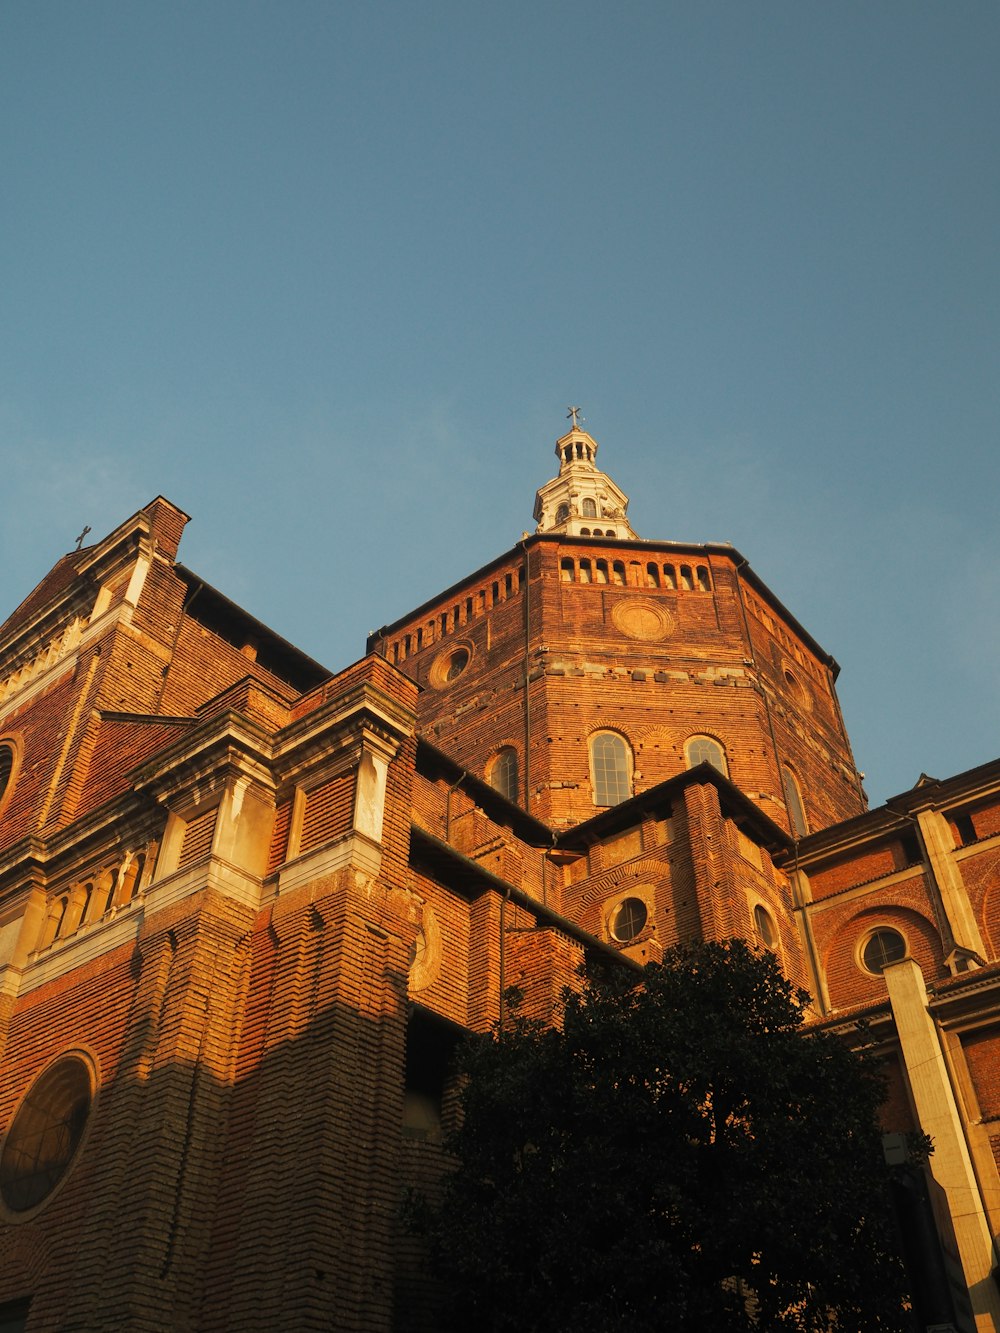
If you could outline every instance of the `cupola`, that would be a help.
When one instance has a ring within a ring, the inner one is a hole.
[[[571,408],[569,412],[573,428],[556,442],[555,452],[559,462],[559,474],[537,491],[534,512],[538,533],[559,533],[575,536],[638,540],[627,519],[628,497],[596,464],[597,442],[589,433],[579,427],[577,408]]]

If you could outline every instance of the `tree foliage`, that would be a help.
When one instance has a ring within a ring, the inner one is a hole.
[[[451,1302],[449,1327],[459,1330],[608,1333],[612,1330],[792,1330],[853,1333],[907,1328],[876,1121],[883,1088],[875,1063],[828,1034],[803,1032],[804,995],[785,981],[770,955],[758,957],[740,941],[679,947],[642,974],[606,974],[567,1001],[562,1031],[514,1018],[503,1031],[471,1041],[460,1056],[464,1083],[462,1123],[449,1142],[457,1164],[431,1221],[432,1239]]]

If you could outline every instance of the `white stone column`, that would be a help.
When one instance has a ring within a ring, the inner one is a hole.
[[[946,1193],[962,1265],[975,1317],[977,1333],[1000,1333],[1000,1298],[991,1275],[995,1261],[992,1239],[963,1127],[938,1034],[927,1004],[927,995],[922,974],[914,960],[906,959],[887,967],[884,973],[907,1078],[921,1129],[933,1139],[934,1151],[929,1163],[932,1175]]]
[[[370,744],[365,744],[358,766],[355,797],[354,829],[380,845],[382,839],[388,757]]]
[[[954,857],[954,841],[947,820],[939,812],[927,809],[918,813],[917,820],[926,852],[955,944],[973,952],[983,959],[987,956],[978,926],[968,896],[960,868]]]

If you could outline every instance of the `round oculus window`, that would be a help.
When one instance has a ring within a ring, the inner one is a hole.
[[[439,653],[432,662],[429,674],[429,681],[432,686],[438,689],[444,688],[464,673],[472,659],[472,649],[467,644],[459,643],[450,646]]]
[[[617,942],[626,943],[635,939],[645,927],[648,919],[648,910],[644,900],[634,897],[630,897],[623,900],[615,909],[611,918],[610,929],[613,937]]]
[[[886,966],[904,958],[907,952],[906,943],[903,937],[898,931],[888,928],[879,928],[871,933],[862,947],[861,956],[862,962],[866,970],[875,975],[881,975]]]
[[[469,652],[463,648],[458,650],[452,654],[445,666],[444,677],[445,681],[452,681],[464,672],[469,662]]]
[[[67,1056],[55,1063],[36,1080],[19,1106],[5,1138],[0,1156],[0,1196],[11,1213],[30,1212],[47,1199],[66,1174],[79,1148],[92,1106],[93,1087],[90,1069],[80,1057]]]

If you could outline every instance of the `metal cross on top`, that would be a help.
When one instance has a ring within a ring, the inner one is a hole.
[[[572,420],[572,427],[574,430],[579,428],[578,416],[581,410],[579,406],[570,406],[567,411],[567,418]]]

